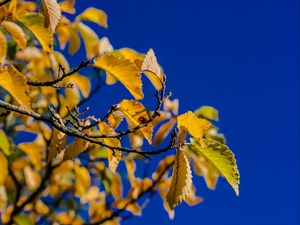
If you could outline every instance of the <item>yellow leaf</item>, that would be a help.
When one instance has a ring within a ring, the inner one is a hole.
[[[6,179],[8,175],[8,161],[6,157],[2,152],[1,150],[0,152],[0,169],[1,173],[0,180],[0,187],[5,184]]]
[[[34,170],[28,165],[24,167],[24,173],[26,184],[29,190],[34,191],[39,185],[41,181],[41,177],[40,177],[39,173]]]
[[[7,40],[4,34],[0,31],[0,47],[1,45],[0,52],[0,66],[4,63],[7,53],[7,47],[8,45]]]
[[[156,146],[162,143],[162,142],[168,135],[176,123],[176,118],[172,117],[174,118],[169,119],[171,120],[161,126],[157,132],[154,138],[154,140],[153,145]]]
[[[23,50],[19,51],[17,51],[16,56],[16,58],[21,60],[28,61],[37,61],[42,59],[43,55],[41,52],[41,50],[34,47],[28,47]]]
[[[112,176],[111,181],[111,190],[110,190],[112,195],[115,199],[116,201],[121,199],[122,197],[123,192],[122,179],[120,175],[121,174],[116,173]]]
[[[39,201],[38,199],[35,203],[35,210],[40,214],[45,215],[49,213],[49,209],[48,206],[39,199]]]
[[[90,94],[91,86],[90,80],[86,77],[82,75],[78,74],[74,74],[70,77],[69,81],[76,85],[75,86],[75,87],[77,86],[81,92],[83,96],[83,97],[88,98],[89,94]]]
[[[218,111],[214,108],[210,106],[203,106],[199,108],[195,111],[194,112],[195,115],[200,118],[204,118],[205,119],[218,121],[219,120],[218,115]]]
[[[94,60],[94,65],[107,71],[122,83],[136,99],[142,99],[144,96],[142,90],[142,84],[140,70],[134,63],[127,59],[123,59],[112,55],[106,54],[105,54]]]
[[[53,128],[53,131],[50,143],[49,151],[48,156],[48,162],[49,162],[59,154],[60,154],[65,147],[66,146],[67,138],[66,134],[63,133],[55,128]]]
[[[98,51],[98,45],[99,39],[96,33],[88,26],[80,22],[76,24],[76,29],[80,34],[82,38],[85,45],[87,57],[89,59],[97,55]]]
[[[210,127],[211,125],[207,120],[199,118],[193,113],[190,111],[177,117],[177,121],[178,123],[177,125],[179,130],[186,132],[187,132],[191,135],[196,138],[197,141],[201,141],[202,138],[205,133]]]
[[[76,10],[74,6],[75,6],[75,0],[66,0],[64,1],[59,3],[60,7],[60,9],[64,12],[66,12],[72,14],[76,13]]]
[[[122,121],[124,117],[124,115],[121,111],[117,110],[115,111],[114,111],[111,113],[109,115],[107,119],[110,126],[114,129],[116,129]]]
[[[7,194],[6,189],[4,185],[0,185],[0,212],[4,212],[2,211],[6,208],[7,204]],[[3,220],[2,222],[4,222]]]
[[[234,155],[227,146],[218,142],[212,140],[208,140],[207,143],[207,147],[202,147],[198,142],[191,139],[191,149],[195,148],[196,152],[201,155],[205,157],[215,168],[214,169],[219,172],[219,174],[225,177],[228,182],[232,187],[237,195],[239,195],[239,191],[238,189],[240,181],[240,177],[236,162],[235,156]]]
[[[118,201],[113,204],[116,208],[122,209],[124,208],[128,211],[134,214],[135,215],[140,216],[142,213],[142,211],[140,207],[137,202],[132,202],[131,204],[131,199],[123,199]]]
[[[113,152],[110,148],[107,153],[108,153],[108,156],[109,168],[114,175],[122,156],[122,152],[120,151],[115,151]],[[102,123],[99,123],[100,134],[112,135],[116,133],[115,132],[109,125],[104,122],[100,122]],[[119,139],[115,138],[104,138],[103,140],[105,144],[115,147],[120,147],[121,145]]]
[[[0,152],[1,150],[3,151],[5,155],[9,155],[10,153],[10,143],[6,135],[2,129],[0,129]]]
[[[13,39],[21,49],[24,49],[26,46],[27,42],[26,35],[23,30],[20,26],[13,22],[7,21],[2,21],[0,25],[10,34]]]
[[[60,46],[60,49],[64,49],[68,41],[70,40],[71,36],[71,22],[65,17],[61,17],[60,21],[56,28],[56,32]]]
[[[43,24],[44,19],[43,19],[42,15],[38,14],[25,14],[27,15],[22,15],[16,18],[25,25],[34,35],[37,38],[41,45],[43,49],[47,52],[51,52],[53,47],[53,33],[49,28],[45,28]]]
[[[45,23],[46,27],[50,27],[50,28],[54,34],[57,25],[59,21],[61,16],[61,12],[59,4],[58,5],[57,0],[42,0],[44,12],[45,14]]]
[[[89,8],[88,8],[82,13],[78,16],[77,16],[76,20],[85,20],[97,23],[99,25],[106,28],[108,27],[107,22],[107,15],[102,10],[95,8],[91,7]]]
[[[64,160],[66,160],[71,159],[75,157],[83,151],[88,147],[88,141],[82,140],[84,139],[76,138],[75,139],[67,148],[64,153]]]
[[[86,168],[79,165],[75,165],[74,167],[75,177],[75,184],[76,194],[81,195],[86,194],[91,185],[91,180],[90,175],[87,169]]]
[[[127,121],[129,127],[132,128],[136,127],[146,122],[150,119],[150,116],[147,110],[140,102],[133,100],[123,100],[118,104],[118,109],[123,112]],[[139,130],[151,145],[152,142],[152,137],[153,127],[152,123],[148,123],[147,125],[139,129]]]
[[[189,194],[192,188],[192,176],[190,167],[189,162],[183,150],[179,149],[177,149],[176,156],[176,158],[173,169],[172,180],[170,188],[166,198],[170,208],[173,209],[184,200],[186,199],[186,198]]]
[[[147,53],[146,57],[144,59],[142,66],[142,70],[148,78],[151,81],[155,88],[159,90],[162,89],[164,84],[165,78],[162,72],[162,70],[157,61],[154,51],[151,48]]]
[[[29,86],[28,88],[26,77],[12,66],[8,66],[10,67],[6,67],[0,68],[0,85],[10,93],[22,107],[27,107],[25,108],[30,109],[30,99],[28,94],[29,92]]]
[[[100,39],[98,46],[99,50],[98,51],[98,55],[100,55],[111,52],[113,51],[113,47],[110,43],[107,37],[104,37]]]
[[[70,28],[70,36],[69,47],[68,51],[70,55],[74,55],[79,49],[81,44],[81,41],[79,36],[76,30],[72,28]]]

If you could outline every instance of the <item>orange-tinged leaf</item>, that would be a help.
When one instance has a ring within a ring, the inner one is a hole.
[[[2,21],[0,25],[10,34],[13,39],[21,49],[24,49],[26,47],[27,41],[26,35],[21,27],[15,23],[10,21]]]
[[[4,212],[2,211],[6,208],[7,204],[7,194],[6,189],[4,185],[0,185],[0,212]]]
[[[26,77],[21,73],[14,67],[12,66],[8,66],[10,67],[6,67],[0,68],[0,86],[1,86],[9,92],[20,105],[27,108],[28,109],[30,109],[30,99],[28,94],[29,92],[29,86],[28,88]]]
[[[122,121],[124,117],[124,115],[120,110],[116,110],[109,114],[108,118],[107,119],[110,126],[114,129],[116,129]]]
[[[7,40],[4,34],[0,31],[0,47],[1,45],[0,52],[0,66],[4,63],[7,53],[7,49],[8,45]]]
[[[63,1],[59,3],[60,7],[60,9],[64,12],[66,12],[72,14],[76,13],[76,10],[74,6],[75,6],[75,0],[66,0],[64,1]]]
[[[1,173],[0,180],[0,188],[3,184],[4,185],[8,175],[8,161],[6,157],[2,151],[0,149],[0,169]]]
[[[93,7],[89,7],[91,8],[88,8],[83,12],[79,15],[78,15],[76,19],[79,20],[85,20],[97,23],[99,25],[106,28],[108,27],[107,22],[107,15],[101,10]]]
[[[150,116],[147,110],[140,102],[133,100],[123,100],[118,104],[118,109],[123,112],[127,121],[129,127],[132,128],[136,127],[150,120]],[[152,139],[153,125],[149,122],[147,125],[139,129],[139,130],[151,145]]]
[[[148,78],[151,81],[155,88],[159,90],[162,89],[164,84],[165,78],[162,72],[162,70],[157,61],[154,51],[151,48],[147,53],[142,65],[142,70]]]
[[[177,125],[179,130],[184,131],[182,132],[187,132],[191,135],[196,138],[197,141],[201,141],[202,138],[205,133],[211,126],[211,125],[207,120],[199,118],[193,113],[190,111],[177,117],[177,121],[178,123]]]
[[[87,169],[86,168],[79,165],[75,165],[74,167],[75,177],[75,188],[78,195],[81,195],[86,194],[91,185],[91,180],[90,175]]]
[[[134,63],[127,59],[123,59],[112,55],[106,54],[105,54],[94,60],[94,64],[95,66],[107,71],[108,72],[121,82],[136,99],[142,99],[144,96],[142,90],[142,84],[140,70]]]
[[[186,156],[184,151],[180,149],[177,149],[176,156],[176,158],[173,169],[172,180],[170,188],[166,198],[170,208],[173,209],[184,200],[186,199],[192,188],[192,176],[190,167],[189,162]]]
[[[54,34],[57,25],[61,17],[61,12],[59,4],[58,5],[57,0],[42,0],[44,10],[45,18],[45,23],[46,27],[50,27],[50,28]]]
[[[75,138],[75,139],[67,148],[64,153],[64,160],[66,160],[71,159],[75,157],[83,151],[88,147],[88,141],[79,138]]]

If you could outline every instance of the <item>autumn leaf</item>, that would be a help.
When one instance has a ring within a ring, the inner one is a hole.
[[[59,3],[61,11],[66,12],[72,14],[76,13],[76,10],[74,6],[75,4],[75,0],[66,0],[64,1],[63,1]]]
[[[1,173],[0,180],[0,187],[4,184],[8,175],[8,161],[6,157],[2,151],[0,151],[0,169]]]
[[[1,150],[3,151],[5,155],[9,155],[10,153],[10,144],[9,140],[6,135],[2,129],[0,129],[0,152]]]
[[[42,0],[45,17],[45,26],[50,28],[54,34],[57,25],[60,19],[61,15],[61,10],[59,5],[57,2],[57,0]]]
[[[153,49],[151,49],[147,52],[146,57],[145,57],[141,68],[144,73],[152,83],[153,84],[155,88],[159,90],[163,88],[164,84],[165,78],[163,74],[162,70],[158,63],[154,52]]]
[[[207,120],[199,118],[193,113],[190,111],[177,117],[177,126],[180,131],[186,132],[196,138],[196,140],[201,141],[202,138],[205,133],[210,127],[211,125]]]
[[[75,157],[83,151],[88,147],[88,141],[84,140],[80,138],[75,138],[75,139],[66,149],[64,153],[64,160],[66,160],[71,159]]]
[[[119,103],[118,108],[124,114],[127,121],[128,125],[130,128],[134,128],[150,120],[150,116],[147,110],[140,102],[133,100],[124,100]],[[152,138],[153,126],[150,122],[146,125],[139,129],[139,130],[150,144],[152,143]]]
[[[79,15],[77,16],[76,20],[85,20],[97,23],[99,25],[106,28],[108,27],[107,22],[107,15],[101,10],[93,7],[89,7],[91,8],[88,8],[83,12]]]
[[[75,29],[71,28],[70,29],[70,34],[69,47],[68,52],[70,55],[74,55],[79,50],[81,42],[79,35]]]
[[[211,140],[207,141],[207,147],[202,147],[198,142],[193,139],[191,139],[191,143],[190,147],[198,154],[205,157],[211,164],[211,165],[215,171],[216,171],[221,175],[225,177],[228,182],[232,187],[237,195],[239,195],[239,191],[238,189],[240,181],[240,175],[237,166],[235,157],[231,150],[225,145],[215,141]]]
[[[67,138],[66,134],[63,133],[55,128],[53,128],[53,131],[50,143],[48,157],[48,162],[49,162],[59,154],[62,152],[66,145],[67,139]]]
[[[39,185],[41,181],[41,178],[38,172],[34,170],[28,165],[24,167],[24,175],[26,184],[28,189],[32,191],[34,191]]]
[[[175,162],[174,164],[172,176],[172,180],[170,188],[166,198],[170,208],[173,209],[184,200],[186,199],[190,192],[192,187],[192,176],[190,167],[189,162],[186,156],[184,151],[180,149],[177,149]]]
[[[29,86],[28,88],[26,77],[21,73],[14,67],[13,66],[10,66],[6,67],[0,68],[0,86],[1,86],[9,92],[16,100],[20,105],[27,108],[28,109],[30,109],[30,99],[28,94],[29,92]]]
[[[82,38],[85,45],[87,57],[89,59],[97,55],[98,51],[98,45],[99,39],[97,34],[88,26],[80,22],[78,22],[77,24],[76,22],[75,28],[80,34]]]
[[[177,121],[176,122],[176,118],[173,117],[167,122],[162,125],[161,125],[156,134],[154,138],[153,145],[156,146],[162,143],[162,142],[168,135],[171,131],[172,129],[175,125]]]
[[[24,15],[21,15],[16,18],[27,27],[34,35],[38,40],[43,48],[46,52],[51,52],[53,47],[53,33],[49,28],[45,28],[43,23],[44,19],[42,15],[40,14],[28,14]]]
[[[21,27],[17,24],[13,22],[9,21],[2,21],[0,25],[10,34],[13,39],[21,49],[24,49],[26,47],[27,41],[26,35]]]
[[[7,53],[7,49],[8,45],[7,40],[4,34],[0,31],[0,47],[1,45],[0,52],[0,66],[4,63]]]
[[[219,120],[218,115],[218,111],[214,108],[210,106],[203,106],[199,108],[193,113],[197,116],[197,117],[206,119],[211,120],[217,121]]]
[[[108,72],[121,82],[137,100],[142,99],[144,96],[142,90],[142,84],[140,71],[138,67],[134,63],[127,59],[120,58],[109,54],[105,54],[94,60],[94,65]]]

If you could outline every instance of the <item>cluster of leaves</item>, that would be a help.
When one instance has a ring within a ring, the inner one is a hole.
[[[195,205],[203,200],[196,195],[196,189],[193,185],[191,163],[195,174],[204,177],[208,188],[214,189],[219,176],[223,176],[233,188],[238,196],[239,174],[234,155],[226,145],[223,136],[212,122],[218,120],[218,113],[213,107],[204,106],[193,112],[178,115],[178,99],[170,100],[170,95],[166,94],[166,77],[151,48],[145,55],[128,48],[114,49],[106,37],[101,38],[83,21],[91,21],[107,29],[107,16],[101,9],[87,8],[71,22],[65,15],[75,13],[75,0],[68,0],[60,2],[53,0],[43,0],[37,5],[35,1],[7,0],[0,2],[0,148],[0,221],[4,224],[116,224],[132,215],[141,215],[145,199],[150,197],[155,193],[159,193],[170,218],[174,218],[174,208],[183,201],[190,205]],[[88,115],[88,108],[79,110],[104,85],[112,85],[119,81],[132,95],[132,99],[124,99],[120,102],[112,105],[102,117]],[[145,75],[151,82],[156,92],[157,106],[151,111],[140,102],[144,97],[141,77]],[[70,55],[77,54],[83,40],[87,59],[72,70],[62,52],[67,45]],[[156,166],[152,156],[161,154],[160,161]],[[168,146],[161,148],[156,147],[169,141]],[[144,150],[147,145],[151,150]],[[144,145],[144,138],[148,143]]]

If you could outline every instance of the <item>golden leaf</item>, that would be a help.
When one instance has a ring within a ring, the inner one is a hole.
[[[122,83],[136,99],[142,99],[144,96],[142,90],[142,84],[140,71],[139,69],[134,63],[127,59],[123,59],[112,55],[106,54],[105,54],[94,60],[94,65],[107,71]]]
[[[207,147],[202,147],[198,142],[191,139],[191,149],[195,148],[196,153],[201,155],[205,157],[211,164],[209,165],[214,166],[214,170],[218,171],[220,175],[224,176],[225,178],[232,187],[234,190],[237,196],[239,195],[239,191],[238,189],[240,181],[240,177],[235,158],[234,154],[230,150],[227,146],[216,141],[210,140],[207,141]]]
[[[161,89],[162,89],[164,84],[165,78],[162,72],[162,70],[157,61],[154,51],[151,49],[147,52],[146,57],[145,57],[141,68],[144,73],[152,83],[156,89],[160,90]]]
[[[75,88],[76,86],[81,92],[83,96],[83,97],[88,98],[89,94],[90,94],[91,86],[90,80],[86,77],[82,75],[78,74],[73,74],[70,78],[69,76],[69,81],[74,84],[75,84]]]
[[[10,34],[13,39],[21,49],[24,49],[26,46],[27,42],[26,35],[23,30],[20,26],[13,22],[7,21],[2,21],[0,25]]]
[[[174,118],[172,118],[167,122],[160,127],[156,134],[154,138],[153,145],[156,146],[162,143],[162,142],[168,135],[176,123],[176,118],[172,117]]]
[[[0,169],[1,173],[0,180],[0,187],[5,184],[6,179],[8,175],[8,161],[6,157],[3,153],[4,152],[0,151]]]
[[[107,119],[110,126],[114,129],[116,129],[122,121],[124,117],[124,115],[120,110],[116,110],[109,114],[108,118]]]
[[[25,108],[30,109],[30,99],[28,94],[29,92],[29,86],[28,88],[26,77],[12,66],[8,66],[10,67],[6,67],[0,68],[0,86],[1,86],[11,94],[22,107],[27,107]]]
[[[64,12],[66,12],[72,14],[76,13],[76,10],[74,6],[75,4],[75,0],[66,0],[64,1],[59,3],[60,7],[60,9]]]
[[[53,158],[57,157],[57,155],[61,153],[65,147],[66,146],[67,138],[66,134],[63,133],[55,128],[53,128],[53,131],[50,143],[48,157],[48,162],[50,162]]]
[[[27,187],[29,190],[34,191],[39,185],[41,181],[41,177],[40,177],[39,173],[34,170],[28,165],[24,167],[24,175]]]
[[[6,135],[4,131],[1,128],[0,130],[0,152],[1,150],[3,151],[5,155],[9,155],[10,153],[10,144],[9,140]]]
[[[75,178],[75,184],[76,194],[81,195],[86,194],[91,185],[91,178],[88,170],[84,167],[75,164],[74,166]]]
[[[203,106],[194,111],[194,113],[197,117],[206,119],[211,120],[213,120],[218,121],[219,119],[218,115],[218,111],[214,108],[210,106]]]
[[[110,43],[107,37],[104,37],[99,40],[98,49],[99,47],[98,51],[98,55],[100,55],[111,52],[113,51],[113,47]]]
[[[66,160],[71,159],[75,157],[83,151],[88,147],[88,141],[84,140],[80,138],[75,138],[75,139],[67,148],[64,153],[64,160]]]
[[[166,198],[170,208],[173,209],[184,200],[186,199],[192,188],[192,176],[190,167],[189,162],[183,150],[179,149],[177,149],[176,156],[176,158],[173,169],[172,180],[170,188]]]
[[[108,27],[107,22],[107,15],[102,10],[95,8],[91,7],[89,8],[88,8],[83,12],[79,15],[77,16],[76,20],[85,20],[97,23],[99,25],[106,28]]]
[[[70,40],[71,36],[71,22],[65,17],[61,17],[60,21],[56,28],[56,32],[60,46],[60,49],[64,49],[68,41]]]
[[[7,194],[6,189],[4,185],[0,185],[0,212],[4,212],[2,211],[6,208],[7,204]],[[3,223],[3,220],[2,221]]]
[[[76,29],[80,34],[82,38],[85,45],[87,57],[89,59],[97,55],[98,51],[98,45],[99,39],[96,33],[88,26],[80,22],[75,25]]]
[[[51,52],[53,47],[53,33],[49,28],[45,28],[43,24],[44,19],[42,15],[38,14],[25,14],[27,15],[22,15],[16,18],[21,22],[31,31],[40,43],[45,52]]]
[[[122,156],[122,152],[120,151],[113,151],[110,149],[109,148],[107,154],[109,164],[109,168],[114,175]],[[104,122],[100,122],[102,123],[99,123],[100,134],[102,134],[111,135],[116,134],[114,130],[109,125]],[[115,138],[104,138],[103,140],[105,144],[115,147],[120,147],[121,145],[119,139]]]
[[[118,109],[123,112],[127,121],[129,128],[133,128],[138,126],[146,122],[150,119],[150,116],[147,110],[140,102],[133,100],[123,100],[118,104]],[[139,129],[139,130],[151,145],[152,139],[153,125],[149,122],[147,125]]]
[[[0,47],[1,45],[0,52],[0,66],[4,63],[7,53],[7,49],[8,45],[7,40],[4,34],[0,31]]]
[[[211,125],[207,120],[199,118],[193,113],[190,111],[177,117],[177,121],[178,123],[177,125],[178,129],[182,131],[187,132],[191,135],[196,138],[197,141],[201,141],[202,138],[205,133],[211,126]]]
[[[69,47],[68,51],[70,55],[74,55],[79,49],[81,44],[81,41],[79,35],[75,29],[71,28],[70,29],[70,36]]]
[[[57,0],[42,0],[44,12],[45,14],[45,23],[46,27],[50,27],[50,28],[54,34],[57,25],[59,21],[61,16],[61,12],[59,4],[58,5]]]

